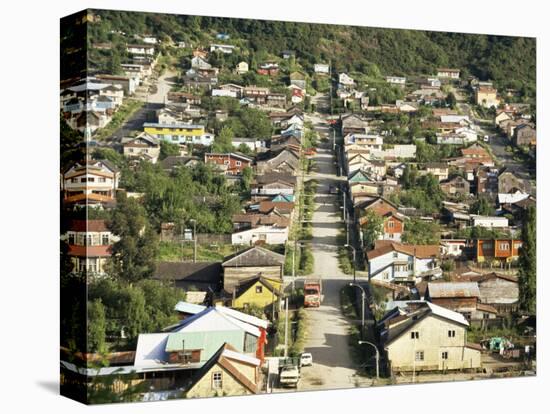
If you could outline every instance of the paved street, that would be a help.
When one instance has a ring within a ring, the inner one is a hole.
[[[321,308],[307,308],[309,330],[304,351],[312,353],[314,362],[313,367],[304,367],[302,371],[302,380],[298,389],[322,389],[347,388],[371,383],[355,376],[356,370],[350,356],[348,338],[349,322],[341,315],[339,293],[341,288],[352,279],[339,270],[337,254],[337,237],[342,228],[342,215],[336,195],[328,195],[329,186],[341,178],[336,177],[333,152],[331,143],[321,143],[315,158],[316,170],[309,178],[316,179],[319,183],[315,197],[316,207],[313,217],[313,229],[312,250],[314,257],[314,275],[323,279],[323,289],[324,297]],[[322,121],[315,118],[316,123]]]
[[[154,111],[164,106],[165,99],[167,94],[171,89],[174,83],[175,72],[167,71],[162,75],[160,76],[157,82],[157,91],[153,94],[143,96],[142,99],[147,101],[142,108],[139,109],[116,131],[112,134],[111,141],[117,143],[124,137],[135,131],[143,131],[143,122],[153,122]]]

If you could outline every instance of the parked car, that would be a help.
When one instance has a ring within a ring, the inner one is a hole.
[[[300,359],[300,365],[303,366],[312,366],[313,362],[312,355],[311,353],[302,353]]]
[[[297,366],[284,366],[281,370],[279,377],[279,381],[281,386],[286,387],[292,387],[297,388],[300,378],[300,374]]]

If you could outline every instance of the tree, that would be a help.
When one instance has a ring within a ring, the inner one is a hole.
[[[527,209],[522,229],[522,247],[520,248],[518,264],[519,268],[518,276],[519,288],[519,305],[521,310],[532,315],[536,312],[536,210],[533,205]]]
[[[106,330],[105,309],[100,299],[96,299],[88,302],[87,322],[87,328],[88,352],[103,352],[105,349],[105,338]]]
[[[130,282],[134,282],[151,276],[155,267],[155,261],[158,247],[156,234],[149,224],[146,215],[144,208],[133,198],[127,198],[124,194],[117,199],[117,206],[113,212],[112,219],[109,225],[111,231],[121,239],[112,245],[112,256],[111,269],[117,277]]]
[[[180,149],[178,144],[169,142],[162,140],[160,143],[160,150],[159,159],[162,160],[169,156],[176,156],[180,155]]]
[[[363,238],[365,245],[369,249],[373,247],[375,242],[383,232],[383,218],[371,210],[367,210],[364,216],[365,223],[362,227],[363,234]]]
[[[456,106],[457,101],[455,96],[454,93],[450,92],[449,92],[445,100],[447,105],[448,106],[452,109],[454,109]]]
[[[223,126],[220,132],[216,137],[213,146],[213,152],[224,153],[231,152],[233,149],[232,141],[234,137],[234,133],[231,127],[227,126]]]
[[[253,170],[249,167],[248,166],[243,169],[242,174],[242,184],[243,190],[247,192],[250,191],[250,185],[252,181],[253,177]]]
[[[405,223],[402,239],[403,242],[409,244],[439,244],[440,235],[440,228],[438,223],[425,221],[414,218]]]
[[[470,213],[474,214],[487,216],[491,216],[495,214],[495,209],[493,205],[489,201],[486,197],[479,197],[470,207]]]

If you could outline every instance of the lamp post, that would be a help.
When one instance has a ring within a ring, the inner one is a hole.
[[[348,286],[352,286],[360,288],[362,293],[362,304],[361,321],[362,319],[361,325],[362,329],[361,330],[361,337],[365,336],[364,335],[365,312],[365,306],[366,294],[364,288],[358,284],[354,282],[350,282]]]
[[[344,247],[345,247],[352,250],[353,258],[353,281],[355,284],[356,280],[356,250],[353,246],[349,244],[345,244]]]
[[[360,340],[359,339],[358,344],[366,344],[370,345],[375,349],[376,355],[376,377],[378,381],[379,379],[379,364],[380,356],[378,348],[374,343],[368,341]]]

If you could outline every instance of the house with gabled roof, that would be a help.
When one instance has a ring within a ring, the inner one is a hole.
[[[437,279],[443,275],[438,263],[439,255],[439,245],[408,245],[399,243],[389,240],[377,240],[373,249],[366,252],[367,261],[366,262],[369,276],[369,280],[375,279],[383,282],[412,284],[420,281],[424,279]]]
[[[429,302],[423,301],[408,301],[402,306],[397,306],[391,310],[382,318],[381,343],[388,361],[389,369],[392,373],[405,372],[461,370],[478,370],[481,366],[481,349],[479,345],[467,342],[467,330],[470,324],[461,314]]]
[[[160,144],[158,139],[146,132],[143,132],[135,137],[124,137],[121,141],[123,148],[123,153],[127,158],[134,159],[143,159],[152,163],[156,163],[160,154]]]
[[[368,222],[366,215],[368,211],[372,211],[378,216],[383,218],[383,226],[382,231],[379,236],[379,240],[391,240],[399,242],[404,231],[406,217],[403,214],[399,213],[396,205],[387,200],[382,197],[377,197],[362,202],[355,206],[356,217],[358,217],[359,226],[364,227]]]
[[[233,294],[232,307],[239,309],[246,309],[251,306],[259,307],[265,309],[270,315],[279,310],[280,300],[283,294],[281,288],[283,282],[279,279],[273,279],[258,275],[241,281],[236,287]]]
[[[425,295],[425,300],[460,313],[469,321],[473,320],[492,319],[496,318],[498,311],[491,305],[481,303],[481,294],[477,282],[438,282],[436,283],[428,283]]]
[[[284,265],[284,255],[279,254],[265,248],[258,246],[253,246],[225,258],[222,264],[224,276],[224,290],[231,294],[241,281],[260,275],[267,278],[282,281]]]
[[[261,390],[262,378],[260,368],[261,362],[259,359],[247,356],[236,351],[234,347],[227,343],[224,343],[208,362],[195,372],[191,381],[191,385],[187,387],[186,398],[201,398],[217,396],[231,396],[257,394]]]
[[[258,157],[256,168],[257,173],[261,175],[269,172],[284,173],[288,173],[293,175],[297,174],[299,167],[299,154],[295,151],[288,148],[285,148],[276,153],[269,151]]]
[[[70,204],[76,204],[99,205],[108,206],[113,205],[116,201],[115,197],[120,177],[120,171],[113,163],[107,160],[94,160],[89,158],[85,161],[77,162],[67,168],[63,173],[62,187],[64,202]]]

